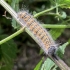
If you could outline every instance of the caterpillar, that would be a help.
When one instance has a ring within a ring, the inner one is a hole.
[[[55,42],[52,38],[51,36],[46,29],[43,28],[39,23],[32,15],[25,11],[20,11],[18,14],[19,21],[20,21],[30,30],[28,31],[32,31],[31,32],[35,37],[39,46],[44,50],[46,54],[54,54],[57,48]]]

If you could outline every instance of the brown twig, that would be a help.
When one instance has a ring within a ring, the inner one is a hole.
[[[56,63],[61,70],[70,70],[70,66],[69,68],[66,63],[61,59],[57,56],[58,59],[57,59],[50,55],[48,55],[49,57],[50,58]]]
[[[11,18],[6,15],[7,11],[6,12],[5,10],[4,15],[1,16],[3,16],[7,19],[13,19]]]

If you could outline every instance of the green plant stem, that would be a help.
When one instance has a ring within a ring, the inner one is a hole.
[[[53,24],[43,24],[41,25],[45,28],[70,28],[70,25],[61,25],[55,24],[57,25]]]
[[[46,13],[58,7],[58,6],[62,6],[64,4],[59,4],[59,5],[46,10],[40,12],[34,15],[35,18],[41,16]]]
[[[43,15],[47,15],[58,16],[60,18],[61,18],[63,17],[59,14],[53,13],[47,13]]]
[[[56,9],[56,14],[59,14],[58,9],[58,5],[57,0],[55,0],[56,6],[57,6]]]
[[[11,6],[7,4],[4,0],[0,0],[0,4],[7,10],[18,23],[23,27],[24,27],[24,24],[20,21],[19,21],[17,13],[10,7]]]
[[[0,45],[10,40],[18,35],[24,31],[25,27],[22,28],[16,32],[11,35],[0,41]]]
[[[4,39],[0,41],[0,45],[10,40],[18,35],[23,32],[24,28],[22,28],[13,34]],[[70,26],[64,25],[50,25],[42,24],[43,27],[48,28],[52,28],[50,27],[55,28],[70,28]],[[33,35],[31,35],[32,34],[28,31],[27,27],[25,30],[26,30],[26,32],[30,33],[28,34],[32,36],[31,37],[36,41]]]

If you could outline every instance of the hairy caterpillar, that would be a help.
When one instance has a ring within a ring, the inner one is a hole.
[[[39,23],[40,22],[36,22],[38,21],[31,15],[27,12],[25,11],[20,11],[18,14],[19,21],[21,21],[31,32],[36,38],[36,40],[39,42],[37,42],[41,48],[45,51],[46,54],[54,54],[57,48],[55,42],[54,41],[48,32],[48,31],[43,28]]]

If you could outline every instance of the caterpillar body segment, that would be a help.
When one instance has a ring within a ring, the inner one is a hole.
[[[53,54],[53,52],[55,52],[57,48],[55,42],[54,41],[48,32],[48,31],[43,28],[39,23],[40,22],[36,22],[38,21],[31,15],[27,12],[25,11],[20,11],[18,14],[19,21],[20,19],[24,25],[26,25],[26,26],[29,30],[29,32],[30,30],[34,37],[35,35],[36,39],[36,40],[40,47],[44,50],[46,54]],[[24,22],[25,23],[23,23],[23,22]]]

